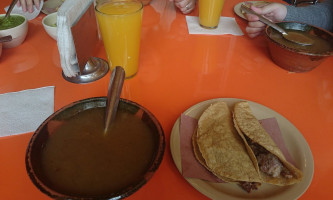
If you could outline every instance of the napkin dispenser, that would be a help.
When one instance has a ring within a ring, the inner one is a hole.
[[[74,83],[87,83],[95,81],[105,76],[109,72],[109,67],[106,61],[100,58],[94,57],[92,56],[96,47],[99,42],[99,38],[97,26],[97,22],[94,9],[94,5],[92,0],[84,0],[80,1],[72,0],[67,0],[58,10],[57,18],[60,19],[57,23],[58,27],[58,47],[60,55],[61,63],[63,70],[63,78],[68,81]],[[60,32],[63,31],[63,34]]]

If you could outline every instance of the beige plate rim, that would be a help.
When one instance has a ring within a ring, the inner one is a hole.
[[[248,101],[255,116],[259,119],[263,119],[271,117],[275,117],[277,119],[284,141],[289,152],[295,161],[296,165],[304,174],[304,179],[299,183],[294,185],[281,187],[267,184],[263,184],[257,191],[254,191],[249,194],[244,191],[238,186],[232,183],[213,183],[193,178],[185,178],[193,187],[206,196],[212,199],[226,199],[230,200],[253,199],[267,199],[272,200],[297,199],[305,192],[310,185],[313,177],[314,169],[314,163],[312,153],[308,144],[303,136],[296,127],[280,114],[269,108],[255,102],[236,98],[217,98],[204,101],[194,105],[182,113],[195,118],[198,119],[204,110],[212,103],[218,101],[225,101],[231,109],[235,102],[244,101]],[[174,162],[180,173],[181,173],[180,141],[179,133],[180,116],[173,126],[170,138],[170,146],[171,152]]]
[[[241,2],[235,5],[234,8],[234,12],[240,17],[246,20],[247,20],[243,13],[241,11],[241,5],[246,2],[250,2],[255,4],[258,3],[270,3],[266,1],[243,1],[245,2]]]

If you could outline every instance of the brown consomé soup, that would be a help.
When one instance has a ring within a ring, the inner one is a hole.
[[[278,43],[295,50],[299,52],[303,52],[313,54],[328,54],[328,53],[333,51],[333,46],[327,41],[319,36],[316,35],[310,32],[303,31],[299,30],[285,30],[289,33],[287,34],[291,34],[296,38],[292,38],[296,41],[302,41],[304,36],[314,43],[310,45],[301,45],[294,42],[289,41],[282,37],[281,33],[280,33],[275,30],[273,30],[270,35],[270,38]],[[298,38],[296,37],[299,36]]]
[[[40,153],[39,170],[39,177],[42,177],[44,183],[58,192],[75,196],[98,196],[123,191],[139,183],[148,169],[153,159],[155,145],[157,145],[152,130],[137,116],[130,112],[119,109],[115,120],[110,127],[108,132],[104,135],[104,107],[92,108],[78,113],[70,118],[63,121],[57,121],[53,120],[48,123],[48,127],[50,134],[45,144]]]

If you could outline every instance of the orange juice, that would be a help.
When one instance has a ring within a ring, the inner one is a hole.
[[[132,0],[112,0],[108,1],[102,1],[95,6],[96,14],[106,52],[111,70],[116,66],[120,66],[124,68],[126,78],[130,78],[136,74],[138,70],[139,58],[140,40],[143,6],[140,1]]]
[[[216,28],[218,25],[222,10],[224,4],[224,0],[199,0],[199,24],[205,28]]]

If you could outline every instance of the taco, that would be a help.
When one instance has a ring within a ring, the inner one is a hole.
[[[249,183],[258,183],[260,184],[261,180],[253,162],[249,156],[245,145],[234,127],[232,119],[232,114],[229,109],[228,105],[224,102],[216,102],[211,105],[203,112],[198,121],[198,125],[197,130],[192,139],[194,152],[198,161],[216,176],[226,182]]]
[[[261,178],[263,182],[281,186],[289,185],[297,183],[301,181],[303,177],[303,173],[293,165],[287,161],[281,151],[253,114],[248,102],[239,102],[234,105],[233,118],[235,127],[243,140],[247,148],[249,154],[255,164],[255,167],[259,173]]]
[[[204,158],[203,157],[200,151],[199,147],[197,143],[197,139],[196,134],[193,134],[192,137],[192,149],[194,154],[197,161],[209,171],[213,174],[218,178],[223,181],[223,182],[235,182],[235,180],[225,177],[223,177],[223,180],[222,179],[220,175],[220,177],[215,175],[210,169],[207,165]]]

